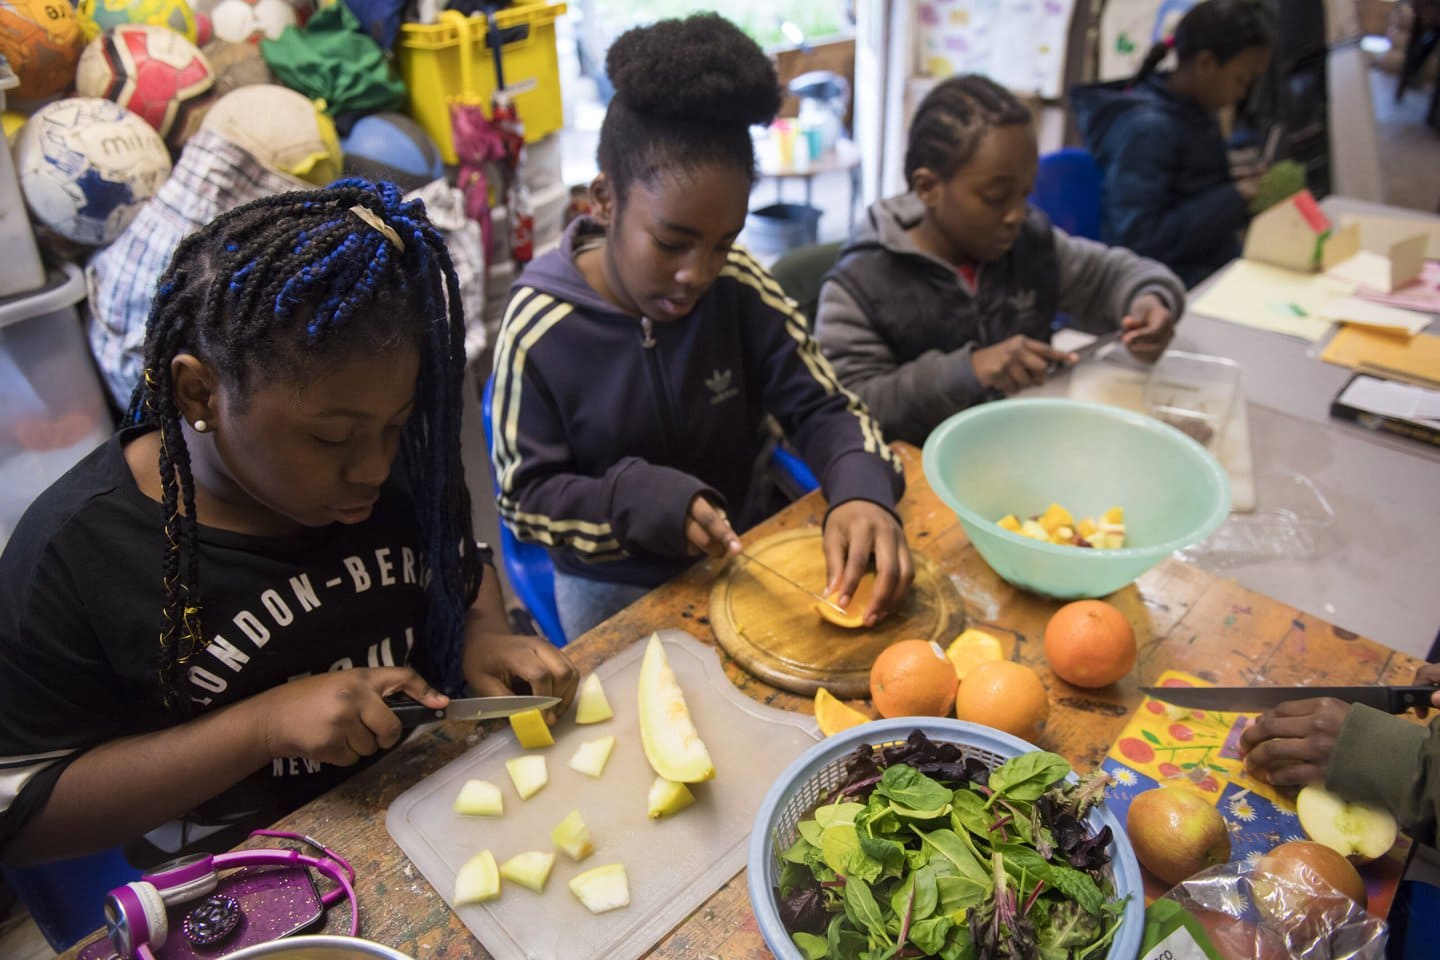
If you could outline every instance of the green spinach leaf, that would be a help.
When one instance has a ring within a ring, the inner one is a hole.
[[[1055,782],[1062,779],[1071,772],[1070,764],[1060,755],[1043,751],[1036,751],[1018,756],[1007,761],[992,772],[989,779],[989,787],[997,795],[1002,795],[1011,800],[1035,801]],[[992,795],[991,804],[996,800]]]

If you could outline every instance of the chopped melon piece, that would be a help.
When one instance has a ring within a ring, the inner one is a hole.
[[[509,721],[521,746],[530,749],[553,745],[554,740],[549,727],[538,709],[530,709],[511,716]]]
[[[598,675],[592,673],[586,677],[579,688],[575,719],[576,724],[590,724],[604,721],[613,717],[613,712]]]
[[[543,891],[555,861],[554,852],[529,851],[515,855],[500,865],[498,869],[499,875],[539,894]]]
[[[1057,503],[1052,502],[1043,514],[1038,517],[1037,521],[1048,533],[1052,533],[1060,527],[1065,526],[1073,527],[1074,523],[1072,516],[1066,509]]]
[[[569,887],[591,913],[597,914],[628,906],[630,901],[627,876],[623,865],[618,863],[596,867],[582,873],[570,880]]]
[[[695,803],[695,797],[685,784],[657,777],[650,788],[648,796],[648,816],[652,819],[658,819],[677,813]]]
[[[591,777],[600,778],[617,740],[614,736],[607,736],[595,740],[582,742],[567,764],[572,768]]]
[[[1037,522],[1033,520],[1027,520],[1021,525],[1020,535],[1045,542],[1049,542],[1049,532]]]
[[[580,811],[576,809],[571,811],[551,832],[551,839],[554,844],[576,861],[582,860],[594,853],[594,848],[591,834],[581,815]]]
[[[500,878],[494,857],[490,850],[485,850],[473,857],[461,866],[456,876],[454,902],[456,906],[481,902],[498,897],[500,890]]]
[[[548,784],[548,770],[544,756],[536,754],[517,757],[506,761],[505,766],[520,797],[526,800]]]
[[[1117,506],[1109,509],[1105,512],[1102,518],[1102,523],[1109,524],[1119,524],[1123,525],[1125,521],[1125,517],[1123,508]]]
[[[474,816],[499,816],[503,814],[503,798],[499,787],[491,782],[472,778],[466,782],[457,796],[453,808],[456,813]]]
[[[1021,527],[1020,522],[1014,514],[1007,514],[998,521],[998,525],[1004,529],[1019,533]]]
[[[1050,537],[1051,542],[1061,544],[1068,544],[1073,541],[1075,534],[1073,528],[1069,526],[1060,526],[1051,532]]]
[[[1092,518],[1087,517],[1081,520],[1075,528],[1077,533],[1082,537],[1088,540],[1092,538],[1098,531],[1098,527]]]
[[[682,691],[666,656],[663,644],[657,634],[652,634],[642,661],[638,685],[638,697],[642,743],[647,758],[657,775],[680,782],[699,782],[713,778],[716,772],[712,759],[692,720]]]

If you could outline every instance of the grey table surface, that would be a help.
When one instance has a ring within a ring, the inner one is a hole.
[[[1440,629],[1440,450],[1329,418],[1329,404],[1354,372],[1319,360],[1323,346],[1186,312],[1172,348],[1229,357],[1240,364],[1248,408],[1257,492],[1256,512],[1233,515],[1210,542],[1185,557],[1196,564],[1309,613],[1407,653],[1424,657]],[[1429,215],[1341,198],[1329,198],[1321,204],[1331,216],[1362,213],[1437,219]],[[1063,396],[1065,379],[1061,376],[1036,392]]]

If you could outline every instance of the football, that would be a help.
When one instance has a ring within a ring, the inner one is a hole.
[[[21,129],[14,151],[18,177],[27,205],[36,220],[74,242],[101,246],[115,239],[170,175],[171,161],[162,138],[144,120],[111,101],[97,98],[70,98],[50,103],[32,116]]]
[[[242,86],[219,98],[206,114],[201,125],[246,150],[267,167],[301,178],[317,186],[324,186],[342,175],[343,158],[334,122],[303,94],[276,84]]]
[[[68,0],[0,0],[0,55],[6,59],[19,80],[19,86],[12,91],[14,97],[27,100],[40,99],[65,91],[73,80],[77,61],[84,44],[84,34]]]
[[[177,152],[199,123],[214,93],[215,79],[211,65],[200,50],[182,36],[163,27],[130,24],[119,26],[90,42],[79,60],[76,81],[77,95],[111,100],[141,117],[160,134],[172,152]]]
[[[264,38],[277,39],[287,25],[302,26],[314,7],[302,0],[292,3],[287,0],[220,0],[208,4],[205,10],[211,21],[214,38],[218,40],[257,43]]]
[[[146,24],[165,27],[182,35],[192,43],[197,42],[198,36],[195,16],[187,0],[79,0],[78,7],[82,27],[87,39],[93,39],[118,26],[129,24]]]

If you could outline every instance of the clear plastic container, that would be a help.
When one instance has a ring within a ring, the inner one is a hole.
[[[1219,444],[1240,387],[1240,366],[1228,358],[1169,350],[1151,369],[1143,394],[1143,409],[1152,416],[1179,429],[1208,448],[1215,449]]]

